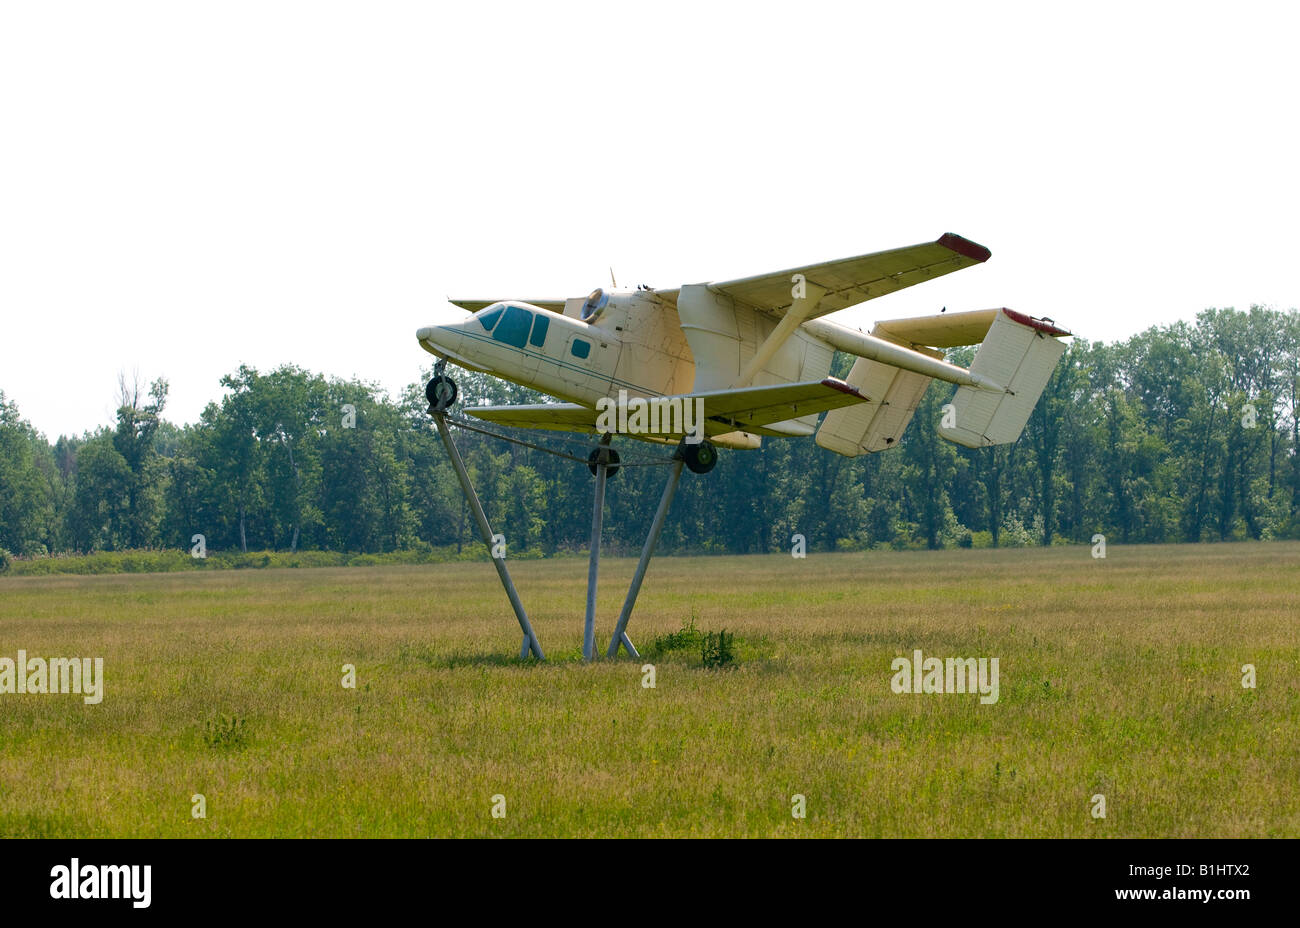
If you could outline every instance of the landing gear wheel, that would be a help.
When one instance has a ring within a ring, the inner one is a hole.
[[[437,374],[427,383],[425,391],[426,397],[430,405],[430,412],[443,412],[455,404],[458,396],[458,392],[455,382],[451,378],[441,374]]]
[[[694,474],[706,474],[714,468],[718,459],[717,448],[710,442],[704,441],[697,444],[682,443],[681,455],[687,466]]]
[[[606,478],[612,478],[619,470],[620,457],[617,451],[606,446],[598,446],[591,451],[588,457],[588,468],[594,477],[597,473],[597,465],[600,461],[603,454],[606,465]]]

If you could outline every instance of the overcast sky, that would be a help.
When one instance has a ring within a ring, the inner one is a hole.
[[[567,298],[607,284],[611,264],[620,284],[664,287],[743,276],[961,234],[992,249],[989,263],[850,309],[850,321],[1004,305],[1054,319],[1086,338],[1113,340],[1217,306],[1300,306],[1297,14],[1286,4],[813,3],[298,3],[2,2],[0,7],[0,389],[50,438],[112,422],[117,372],[170,379],[169,419],[187,423],[221,393],[219,378],[243,362],[265,369],[287,362],[400,390],[429,359],[413,336],[451,297]]]

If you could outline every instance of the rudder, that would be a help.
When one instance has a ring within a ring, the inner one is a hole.
[[[1012,443],[1018,439],[1066,347],[1059,337],[1070,333],[1045,321],[1003,308],[992,323],[971,364],[970,371],[1006,386],[1008,392],[1001,393],[964,386],[958,387],[952,399],[954,425],[950,429],[940,423],[939,434],[947,440],[971,448]]]

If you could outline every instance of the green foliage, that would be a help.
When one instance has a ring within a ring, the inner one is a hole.
[[[45,439],[20,417],[16,406],[5,399],[4,393],[0,390],[0,546],[19,554],[33,554],[55,541],[50,529],[54,514],[54,476],[53,453]]]
[[[425,547],[377,554],[362,554],[327,551],[226,551],[210,553],[205,559],[194,558],[189,553],[175,550],[132,550],[94,553],[89,555],[64,555],[26,559],[11,557],[9,563],[12,575],[43,576],[65,574],[100,574],[168,572],[192,570],[233,570],[267,568],[294,568],[401,565],[442,563],[459,560],[486,560],[488,556],[485,547],[478,545],[459,554],[450,545],[439,548]]]
[[[1009,516],[1001,528],[999,535],[999,543],[1001,547],[1016,548],[1030,547],[1038,543],[1035,534],[1024,526],[1017,516]]]
[[[716,633],[711,632],[704,635],[701,644],[701,659],[704,667],[713,669],[722,668],[732,664],[735,659],[733,648],[734,640],[734,634],[729,635],[724,629]]]
[[[657,636],[652,640],[646,651],[648,655],[653,656],[680,651],[693,650],[701,645],[704,635],[696,628],[696,617],[693,611],[690,619],[682,625],[679,631]]]
[[[134,477],[129,464],[113,444],[111,436],[104,434],[84,444],[78,451],[76,481],[73,496],[73,507],[69,517],[70,536],[76,549],[88,551],[99,549],[113,550],[129,547],[132,532],[131,496]]]
[[[693,610],[691,616],[677,631],[654,637],[645,649],[645,657],[655,657],[675,653],[699,652],[704,668],[718,668],[731,665],[735,661],[734,635],[722,630],[718,632],[703,632],[696,625],[697,618]]]
[[[821,552],[1087,543],[1098,531],[1115,543],[1300,537],[1300,313],[1253,307],[1247,311],[1208,309],[1193,321],[1153,328],[1118,344],[1072,340],[1016,444],[972,450],[943,441],[934,429],[953,388],[932,381],[896,449],[849,459],[828,452],[809,441],[767,438],[758,452],[725,452],[712,475],[683,479],[658,549],[664,553],[788,553],[798,533],[811,555]],[[192,424],[178,428],[163,420],[168,384],[160,378],[146,391],[122,382],[115,423],[96,432],[47,442],[0,393],[0,543],[23,569],[48,554],[132,552],[126,560],[86,562],[94,570],[115,563],[182,569],[181,562],[140,553],[170,548],[186,551],[200,533],[210,554],[206,567],[256,566],[241,555],[268,552],[270,562],[311,563],[323,551],[363,564],[411,551],[410,561],[487,557],[443,447],[427,415],[420,378],[393,400],[365,381],[335,379],[287,365],[265,372],[244,366],[221,380],[223,394]],[[590,476],[581,464],[458,429],[455,436],[494,529],[505,535],[511,559],[585,551],[590,525]],[[628,467],[614,479],[607,497],[606,538],[611,553],[634,555],[660,497],[662,469]],[[463,404],[539,402],[539,394],[480,373],[455,370]],[[501,429],[505,433],[585,458],[587,438]],[[620,440],[620,451],[628,462],[666,457],[665,449]],[[837,354],[831,372],[846,375],[853,358]],[[952,363],[969,365],[973,348],[951,350]]]
[[[244,718],[224,714],[205,722],[203,733],[204,743],[213,750],[237,750],[246,747],[249,742],[248,726]]]

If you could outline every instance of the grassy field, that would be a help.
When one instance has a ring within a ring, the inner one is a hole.
[[[628,633],[642,650],[694,618],[701,631],[733,630],[739,659],[733,669],[705,669],[697,649],[657,654],[655,689],[643,688],[640,661],[579,662],[586,561],[579,559],[511,564],[550,662],[518,663],[520,636],[490,564],[99,576],[16,577],[0,580],[0,656],[104,657],[103,703],[88,706],[76,695],[0,695],[0,836],[1300,836],[1300,543],[1110,547],[1106,560],[1094,560],[1086,547],[655,560]],[[920,648],[927,656],[1000,658],[1000,700],[985,706],[973,695],[894,694],[890,661]],[[603,652],[635,562],[606,559],[600,589],[597,641]],[[1256,666],[1258,689],[1242,688],[1242,665]],[[191,818],[193,794],[206,797],[206,819]],[[793,794],[806,796],[806,819],[791,817]],[[356,689],[341,686],[343,664],[356,667]],[[1106,818],[1092,818],[1094,794],[1105,795]],[[505,818],[491,816],[493,795],[505,796]]]

